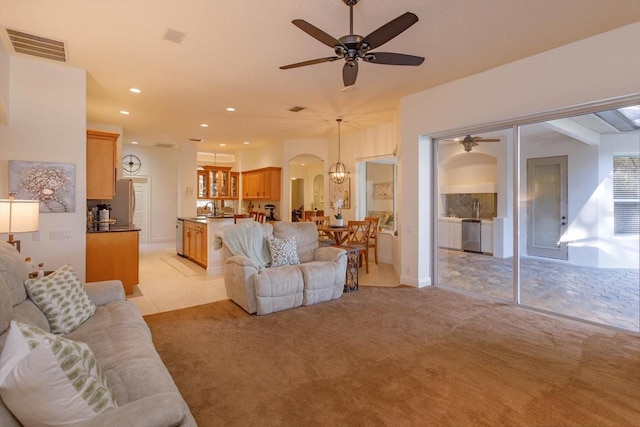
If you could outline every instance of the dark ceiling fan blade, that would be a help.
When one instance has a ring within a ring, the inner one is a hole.
[[[406,12],[406,13],[398,17],[377,29],[365,37],[361,42],[361,44],[367,44],[372,50],[382,45],[395,37],[407,29],[418,21],[418,17],[414,14],[410,12]]]
[[[475,138],[473,139],[479,142],[499,142],[502,140],[498,139],[489,139],[481,138],[475,139]]]
[[[305,32],[317,40],[332,48],[338,45],[342,45],[340,41],[316,27],[309,23],[300,19],[296,19],[291,22]]]
[[[284,66],[279,67],[279,68],[284,70],[294,68],[311,65],[327,62],[331,62],[341,58],[336,56],[332,56],[332,57],[321,58],[312,60],[305,61]]]
[[[416,66],[420,65],[424,62],[425,58],[417,56],[396,53],[380,52],[371,52],[364,57],[365,61],[377,64],[397,65]]]
[[[345,62],[343,69],[343,81],[345,87],[354,85],[356,81],[358,72],[358,64],[355,60],[350,62]]]

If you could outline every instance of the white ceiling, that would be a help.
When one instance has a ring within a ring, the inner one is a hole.
[[[175,144],[202,137],[197,151],[232,152],[248,140],[252,146],[295,138],[335,137],[336,129],[335,117],[343,117],[343,133],[391,121],[401,97],[640,20],[640,0],[361,0],[354,8],[354,33],[364,36],[408,10],[418,15],[419,22],[375,51],[404,53],[427,58],[419,68],[361,63],[357,84],[348,91],[342,91],[342,61],[280,71],[279,66],[334,55],[331,49],[290,24],[293,19],[303,19],[337,38],[349,33],[349,8],[339,0],[0,0],[0,26],[65,41],[68,51],[69,65],[87,70],[87,120],[123,126],[125,144],[137,139],[142,145]],[[180,45],[162,39],[169,28],[187,34]],[[287,110],[295,105],[306,108],[296,114]],[[133,86],[144,92],[137,95],[127,91]],[[237,109],[232,114],[224,110],[230,105]],[[120,115],[119,110],[131,111],[129,116]]]

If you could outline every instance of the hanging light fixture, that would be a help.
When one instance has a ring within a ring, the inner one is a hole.
[[[336,184],[341,184],[345,182],[347,178],[348,173],[344,164],[340,162],[340,125],[342,120],[343,119],[339,118],[335,120],[338,122],[338,160],[336,163],[332,164],[329,170],[329,174],[330,180]]]

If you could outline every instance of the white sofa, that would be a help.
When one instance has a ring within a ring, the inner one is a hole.
[[[272,235],[281,240],[295,235],[297,253],[300,264],[264,268],[256,260],[238,253],[225,242],[224,234],[235,227],[256,227],[255,223],[233,225],[223,229],[218,233],[219,245],[223,247],[225,261],[224,266],[224,275],[225,285],[229,298],[249,313],[262,315],[301,306],[305,306],[341,297],[344,289],[347,259],[345,250],[337,247],[318,247],[316,223],[308,222],[289,223],[280,221],[272,225],[267,223],[260,225],[264,233],[263,245],[267,245],[266,237]]]
[[[195,420],[154,347],[149,329],[135,305],[125,300],[124,290],[120,281],[108,281],[84,284],[89,297],[97,307],[96,312],[75,329],[63,337],[88,345],[104,374],[117,406],[89,419],[74,423],[73,426],[196,426]],[[14,247],[4,242],[0,242],[0,353],[5,345],[12,320],[35,326],[47,332],[52,332],[46,316],[28,296],[24,285],[28,272],[23,258]],[[21,425],[0,399],[0,426],[13,427]]]

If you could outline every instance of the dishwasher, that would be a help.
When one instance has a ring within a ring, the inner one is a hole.
[[[469,218],[465,219],[462,219],[462,250],[464,251],[481,253],[481,221],[478,219],[474,219]]]
[[[178,255],[183,256],[184,256],[183,251],[183,225],[184,221],[180,219],[179,218],[176,222],[176,251]]]

